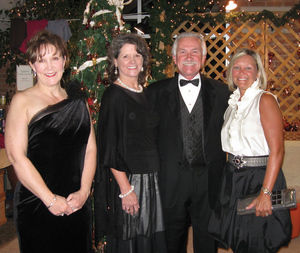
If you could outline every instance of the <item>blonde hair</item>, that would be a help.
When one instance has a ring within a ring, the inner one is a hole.
[[[236,89],[238,87],[234,84],[232,74],[233,66],[238,59],[243,56],[248,55],[252,57],[256,64],[257,69],[258,73],[258,81],[261,89],[265,90],[267,86],[267,78],[264,69],[261,59],[260,55],[255,51],[251,49],[246,48],[242,48],[237,51],[232,58],[227,69],[227,82],[230,90],[232,91]]]

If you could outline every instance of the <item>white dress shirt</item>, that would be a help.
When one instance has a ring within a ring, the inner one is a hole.
[[[180,80],[188,80],[185,78],[180,74],[179,73],[178,82],[179,90],[184,101],[186,105],[189,112],[191,113],[192,110],[194,106],[198,96],[200,92],[201,86],[201,81],[200,74],[198,74],[192,79],[199,79],[199,83],[198,86],[193,85],[192,83],[188,83],[188,84],[184,86],[180,86]]]

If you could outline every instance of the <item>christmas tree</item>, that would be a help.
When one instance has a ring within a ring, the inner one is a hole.
[[[122,21],[122,13],[124,5],[129,3],[133,0],[129,0],[124,4],[124,0],[91,0],[88,3],[84,12],[83,29],[83,34],[82,39],[79,40],[77,45],[78,49],[78,54],[75,60],[75,63],[72,68],[72,77],[78,80],[81,84],[81,89],[87,92],[90,109],[93,123],[96,128],[101,98],[105,89],[109,84],[107,79],[106,66],[107,66],[106,57],[107,50],[113,38],[120,33],[130,32],[129,27]]]

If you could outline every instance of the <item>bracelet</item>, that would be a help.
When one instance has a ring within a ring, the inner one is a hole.
[[[131,186],[131,190],[125,194],[122,195],[121,193],[119,196],[119,198],[123,198],[127,196],[134,190],[134,186],[132,184]]]
[[[54,198],[53,200],[56,201],[57,199],[57,195],[55,193]],[[51,205],[47,206],[47,210],[48,209],[54,204],[52,203],[49,204]]]
[[[261,190],[263,193],[269,195],[270,196],[273,194],[266,188],[262,187]]]

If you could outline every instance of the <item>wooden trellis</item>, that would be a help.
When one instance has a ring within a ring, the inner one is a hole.
[[[258,23],[252,21],[231,23],[227,24],[222,23],[212,27],[209,23],[196,23],[184,22],[172,33],[172,38],[177,35],[183,32],[196,32],[204,35],[207,44],[208,50],[206,65],[202,72],[205,75],[226,82],[226,72],[230,56],[239,48],[247,47],[257,50],[261,56],[268,79],[268,90],[277,96],[283,116],[291,123],[300,119],[300,93],[300,73],[299,69],[300,63],[300,50],[299,46],[300,38],[299,34],[300,30],[300,25],[298,20],[289,23],[282,27],[276,27],[269,19]],[[170,66],[172,76],[176,70],[175,66]]]

